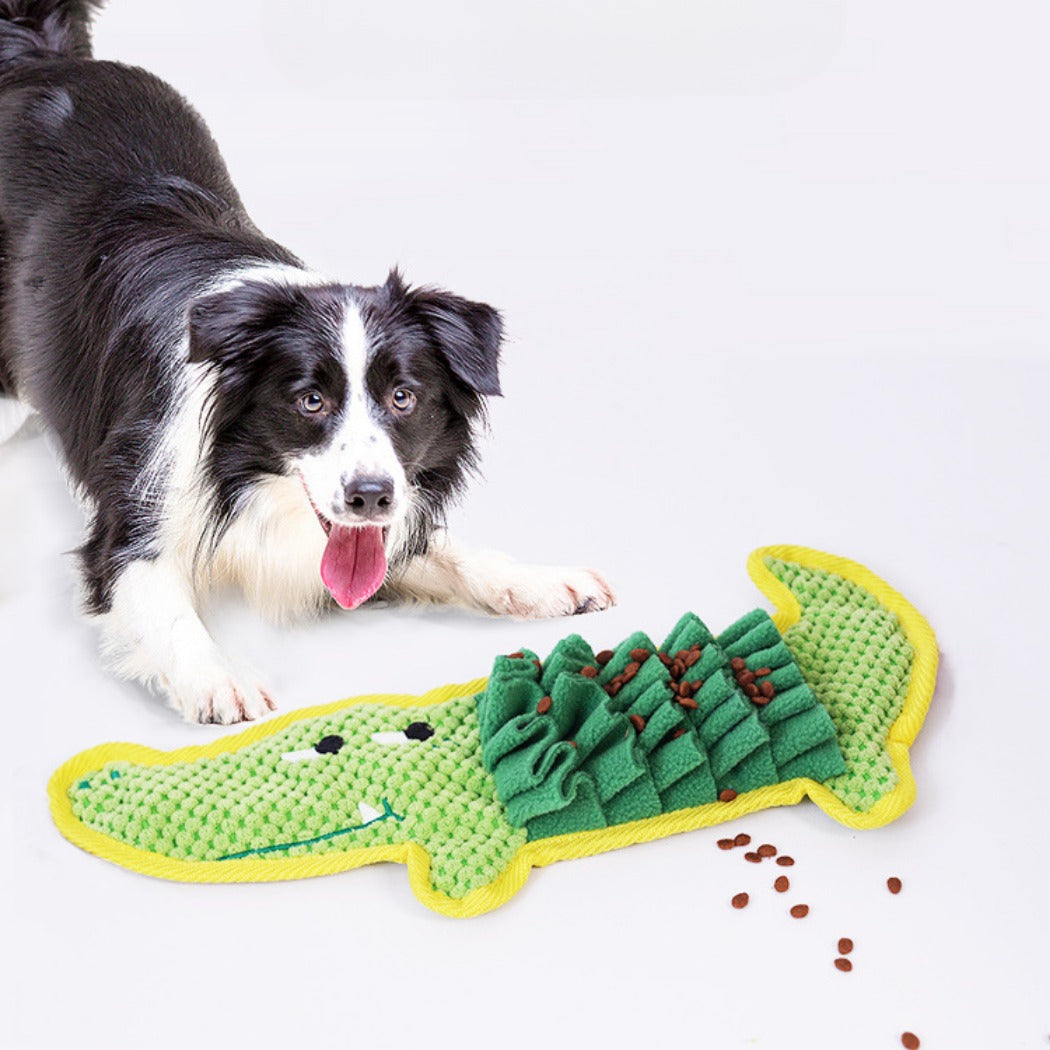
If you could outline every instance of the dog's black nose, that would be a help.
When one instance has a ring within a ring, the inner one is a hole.
[[[393,480],[389,476],[365,475],[352,477],[344,486],[346,506],[351,513],[363,519],[369,520],[382,517],[389,511],[393,503],[394,489]]]

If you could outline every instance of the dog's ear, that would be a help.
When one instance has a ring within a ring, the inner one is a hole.
[[[227,290],[199,297],[191,303],[188,313],[189,345],[189,362],[194,363],[208,362],[223,364],[257,348],[261,337],[286,321],[296,309],[296,290],[290,286],[248,281]]]
[[[442,290],[431,288],[406,289],[399,274],[395,269],[387,280],[386,291],[394,298],[403,297],[408,308],[420,321],[456,376],[479,394],[493,396],[501,395],[498,368],[503,336],[503,324],[499,313],[487,304],[469,301]]]

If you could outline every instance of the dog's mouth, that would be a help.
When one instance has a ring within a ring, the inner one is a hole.
[[[304,479],[299,475],[309,502],[328,539],[320,567],[321,578],[334,599],[344,609],[354,609],[376,593],[385,578],[387,566],[385,545],[388,529],[379,525],[343,525],[332,521],[319,510],[311,495]]]

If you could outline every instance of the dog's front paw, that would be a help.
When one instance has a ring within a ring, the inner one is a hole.
[[[176,678],[165,678],[162,684],[170,702],[188,722],[226,724],[255,720],[268,714],[276,709],[276,704],[263,688],[235,675],[220,664],[197,668]]]
[[[504,570],[503,575],[489,581],[486,605],[495,613],[525,619],[551,618],[600,611],[617,603],[615,593],[602,576],[593,570],[545,566],[514,565]]]

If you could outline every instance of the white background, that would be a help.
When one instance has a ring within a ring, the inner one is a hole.
[[[7,724],[0,794],[12,1048],[396,1046],[893,1048],[908,1028],[929,1048],[1044,1047],[1050,1035],[1047,776],[1050,669],[1045,655],[1050,211],[1048,8],[1041,2],[758,0],[375,3],[182,0],[178,5],[115,0],[97,27],[97,54],[145,66],[181,88],[210,122],[255,221],[318,268],[363,283],[381,282],[389,265],[503,308],[511,335],[481,481],[454,520],[463,539],[538,560],[595,564],[619,587],[618,609],[571,623],[500,623],[450,611],[367,610],[281,631],[234,603],[212,613],[215,634],[261,669],[285,710],[375,690],[411,692],[485,673],[493,654],[525,645],[543,651],[571,628],[606,644],[641,626],[659,637],[687,606],[718,628],[760,600],[743,571],[747,552],[761,543],[797,542],[859,559],[898,587],[932,620],[944,651],[941,685],[914,754],[919,801],[894,827],[859,834],[838,826],[810,805],[756,815],[732,827],[796,856],[788,900],[767,889],[775,873],[715,849],[718,828],[536,872],[518,898],[487,918],[454,922],[423,910],[395,865],[291,884],[213,887],[170,884],[119,870],[68,845],[50,825],[44,790],[49,773],[76,750],[118,738],[165,748],[209,740],[222,730],[181,725],[161,704],[99,669],[92,626],[77,616],[73,558],[82,522],[43,438],[32,428],[0,450],[0,686]],[[852,974],[833,970],[836,940],[855,939]],[[799,899],[813,907],[804,923],[785,913]],[[753,893],[744,913],[727,904],[739,889]],[[892,873],[906,883],[899,898],[883,888]]]

